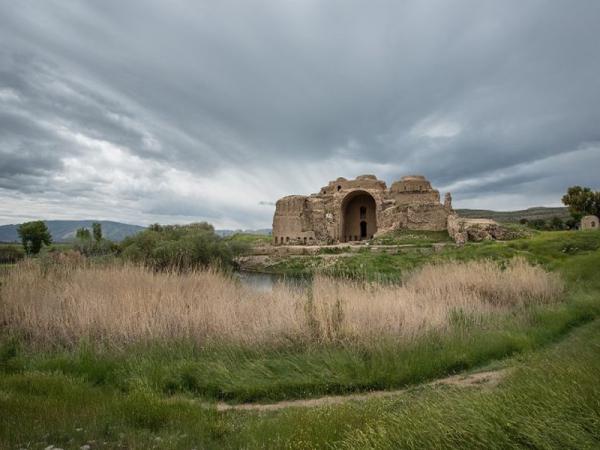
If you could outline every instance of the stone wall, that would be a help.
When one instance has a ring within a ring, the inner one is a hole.
[[[469,241],[473,241],[477,242],[485,240],[507,240],[519,237],[519,233],[511,230],[490,219],[464,218],[460,217],[456,214],[452,214],[448,216],[447,225],[447,229],[450,236],[457,244],[461,245]]]
[[[581,229],[584,230],[596,230],[600,229],[600,221],[598,217],[594,215],[587,215],[589,216],[584,216],[581,220]]]
[[[313,230],[313,220],[310,205],[306,196],[288,196],[277,201],[276,210],[273,221],[273,242],[276,244],[303,244],[316,243],[315,234]]]

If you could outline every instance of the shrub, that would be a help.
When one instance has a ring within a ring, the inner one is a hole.
[[[23,247],[28,254],[38,254],[43,245],[49,246],[52,242],[52,238],[46,225],[43,221],[33,221],[24,223],[18,226],[17,230],[18,234],[21,239]]]
[[[156,270],[189,270],[213,265],[225,268],[232,267],[234,263],[234,257],[243,252],[247,244],[239,241],[224,239],[215,234],[213,227],[207,222],[187,225],[171,225],[163,226],[155,224],[144,231],[123,241],[121,245],[122,257],[129,261],[143,264]]]
[[[10,264],[15,263],[21,259],[25,256],[25,251],[21,246],[15,245],[0,245],[0,264]]]

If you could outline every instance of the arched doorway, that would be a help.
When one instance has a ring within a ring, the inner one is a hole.
[[[355,241],[369,239],[373,237],[377,230],[376,215],[376,203],[373,197],[367,191],[355,191],[348,194],[342,202],[341,209],[341,219],[342,217],[340,241],[345,242]]]

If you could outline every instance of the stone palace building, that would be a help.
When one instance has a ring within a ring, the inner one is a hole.
[[[369,239],[377,234],[398,229],[439,231],[448,229],[448,216],[453,215],[450,193],[446,193],[444,203],[440,203],[440,195],[423,176],[417,175],[405,176],[395,182],[388,188],[385,182],[377,179],[374,175],[362,175],[352,180],[340,178],[330,182],[317,193],[308,196],[294,195],[284,197],[277,201],[273,222],[273,243],[279,245],[303,245],[330,244],[359,241]]]

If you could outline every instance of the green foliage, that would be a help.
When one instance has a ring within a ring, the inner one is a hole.
[[[531,228],[542,231],[559,231],[574,228],[573,222],[568,220],[569,221],[563,221],[563,219],[557,216],[555,216],[548,220],[540,219],[535,219],[530,221],[526,221],[523,223]]]
[[[235,243],[239,243],[243,245],[269,245],[272,241],[272,236],[263,234],[240,233],[236,233],[223,239],[229,242]]]
[[[122,257],[127,260],[144,264],[159,270],[173,269],[185,270],[203,267],[213,264],[225,268],[234,266],[234,257],[244,251],[247,244],[238,240],[224,239],[214,233],[214,228],[207,222],[187,225],[169,225],[163,226],[155,224],[144,231],[123,241],[121,245]]]
[[[25,251],[21,246],[10,244],[0,244],[0,264],[13,264],[22,259],[25,255]]]
[[[568,219],[570,215],[567,207],[533,207],[525,210],[511,211],[497,211],[487,210],[465,209],[457,209],[456,211],[461,217],[472,218],[488,218],[504,224],[509,223],[521,223],[537,219],[548,220],[556,216],[564,220]]]
[[[21,224],[17,229],[18,234],[21,239],[24,250],[28,254],[37,254],[41,249],[42,245],[50,245],[52,241],[52,238],[45,223],[42,221],[34,221]]]
[[[76,239],[81,240],[91,240],[91,234],[89,229],[83,227],[76,230],[76,236],[75,234]]]
[[[94,241],[99,242],[103,239],[101,223],[95,222],[92,225],[92,226]]]
[[[76,232],[76,239],[72,246],[73,249],[88,257],[93,257],[111,255],[115,255],[118,253],[119,249],[118,245],[109,240],[102,238],[101,224],[97,223],[93,223],[93,240],[89,229],[85,228],[79,228]]]
[[[573,186],[568,188],[567,193],[562,198],[562,203],[569,207],[569,211],[574,219],[578,221],[585,215],[593,215],[600,216],[600,192],[593,192],[589,187]]]

